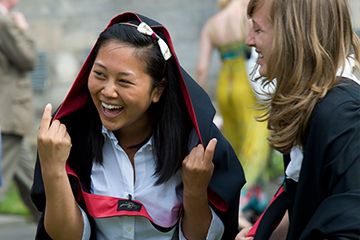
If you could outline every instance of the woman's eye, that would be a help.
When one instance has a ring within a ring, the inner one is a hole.
[[[97,71],[94,70],[93,72],[94,72],[95,77],[100,78],[105,78],[105,74],[101,73],[103,72]]]
[[[118,83],[124,85],[130,85],[133,83],[130,81],[125,79],[122,79],[118,80]]]

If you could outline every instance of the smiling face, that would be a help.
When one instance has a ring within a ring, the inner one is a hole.
[[[258,63],[260,67],[259,71],[262,76],[266,76],[267,70],[267,65],[273,46],[273,26],[270,19],[270,12],[272,1],[270,0],[262,0],[257,4],[259,4],[254,10],[251,17],[252,19],[252,27],[249,32],[247,42],[248,45],[254,47],[259,55],[258,56],[257,65]]]
[[[116,131],[120,134],[135,134],[141,132],[147,132],[151,131],[152,123],[151,125],[148,110],[151,103],[159,101],[162,91],[158,88],[153,88],[153,81],[146,71],[146,66],[144,61],[135,54],[136,49],[118,41],[111,40],[106,42],[100,47],[89,76],[88,81],[88,87],[93,101],[99,114],[102,124],[109,130]]]

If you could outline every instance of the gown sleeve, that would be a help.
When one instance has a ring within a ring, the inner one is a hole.
[[[323,157],[322,168],[320,174],[320,181],[327,195],[317,208],[304,230],[301,239],[360,239],[360,99],[360,94],[355,100],[344,102],[331,110],[317,118],[315,118],[314,131],[318,132],[317,136],[321,136],[315,144],[321,144],[320,150]]]
[[[207,236],[206,239],[209,240],[219,240],[221,239],[224,232],[224,225],[220,219],[210,206],[210,209],[212,214],[212,218],[210,226],[208,230]],[[181,227],[182,225],[182,218],[180,222],[179,220],[179,240],[186,240]]]

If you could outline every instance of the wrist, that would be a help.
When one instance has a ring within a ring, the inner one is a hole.
[[[206,200],[207,202],[208,197],[206,189],[205,191],[196,191],[184,188],[183,193],[183,198],[195,200],[199,201],[200,200]]]
[[[65,177],[67,177],[67,173],[65,169],[65,167],[61,167],[51,166],[45,167],[47,166],[41,166],[41,171],[43,179],[49,180],[53,180]]]

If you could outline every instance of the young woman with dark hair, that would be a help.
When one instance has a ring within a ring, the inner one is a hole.
[[[114,18],[101,34],[79,73],[70,91],[52,119],[50,104],[45,107],[38,135],[38,148],[39,158],[36,167],[32,196],[34,202],[43,215],[38,226],[37,239],[230,239],[235,237],[237,230],[237,218],[240,189],[245,182],[242,169],[232,148],[213,123],[214,109],[208,96],[181,67],[176,57],[169,34],[163,26],[152,20],[134,13],[124,13]]]

